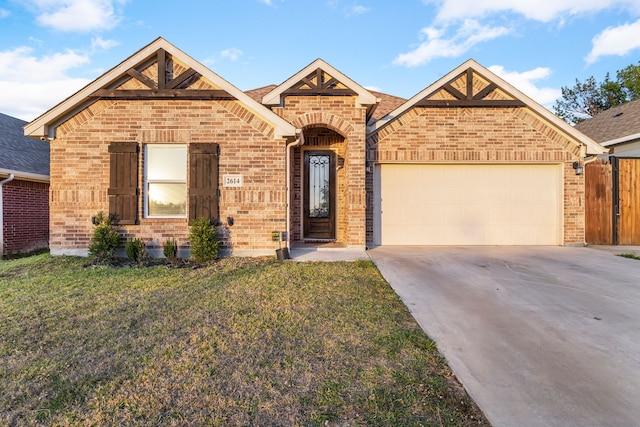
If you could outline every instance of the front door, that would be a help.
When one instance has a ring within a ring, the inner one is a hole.
[[[303,220],[304,226],[304,239],[333,240],[335,239],[335,167],[335,154],[330,151],[306,151],[304,157],[304,216]]]

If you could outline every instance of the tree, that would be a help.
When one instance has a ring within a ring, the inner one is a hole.
[[[617,71],[617,80],[621,85],[623,89],[626,93],[628,100],[640,99],[640,60],[636,66],[632,64],[621,70]]]
[[[600,83],[592,76],[582,82],[576,79],[576,84],[572,87],[561,87],[562,97],[556,101],[553,107],[556,114],[570,124],[575,124],[594,116],[600,112],[624,103],[640,98],[640,62],[636,65],[630,65],[616,73],[616,80],[611,80],[608,72],[604,81]]]

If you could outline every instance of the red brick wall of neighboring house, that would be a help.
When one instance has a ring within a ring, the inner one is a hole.
[[[397,120],[370,137],[368,141],[368,161],[375,162],[412,163],[546,163],[563,164],[563,181],[564,197],[563,216],[564,244],[584,244],[584,175],[576,176],[572,163],[580,159],[580,150],[577,144],[530,109],[526,108],[412,108]],[[372,198],[373,177],[368,173],[368,190],[367,235],[368,241],[373,241],[373,225]]]
[[[3,198],[3,248],[4,254],[20,253],[48,247],[49,239],[49,206],[48,202],[49,190],[49,184],[45,183],[25,181],[16,179],[2,186]]]
[[[285,139],[274,139],[274,127],[235,101],[181,100],[108,101],[103,100],[93,104],[57,127],[57,137],[51,144],[51,249],[54,254],[73,253],[81,255],[87,251],[93,230],[91,219],[98,211],[108,211],[109,161],[108,145],[112,142],[136,142],[141,149],[138,163],[140,196],[138,201],[139,225],[127,225],[118,227],[125,236],[141,238],[150,248],[161,248],[163,242],[174,237],[181,247],[188,247],[188,219],[167,219],[145,218],[143,214],[144,189],[143,162],[145,144],[170,144],[217,143],[220,148],[219,164],[220,194],[219,203],[224,247],[240,255],[244,251],[256,254],[262,251],[272,253],[277,244],[272,241],[272,230],[286,230]],[[222,186],[224,174],[243,174],[245,186],[236,188]],[[234,226],[226,226],[226,217],[234,217]]]

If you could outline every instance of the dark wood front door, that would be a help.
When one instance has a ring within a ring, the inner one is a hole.
[[[335,239],[335,180],[335,154],[330,151],[306,151],[304,157],[304,216],[303,220],[304,226],[304,239],[331,240]]]

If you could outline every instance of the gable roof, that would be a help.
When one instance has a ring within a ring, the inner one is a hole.
[[[0,113],[0,174],[13,174],[18,178],[29,180],[42,181],[49,182],[49,144],[45,141],[24,136],[23,126],[28,122]]]
[[[472,59],[471,58],[393,110],[369,127],[370,133],[376,133],[394,121],[414,107],[425,106],[446,107],[503,106],[525,106],[529,108],[551,125],[574,140],[578,141],[585,145],[587,154],[601,154],[606,151],[601,145],[565,122],[545,108],[495,74]],[[488,83],[475,94],[471,79],[476,75]],[[464,78],[465,72],[467,80],[466,86],[467,94],[460,92],[453,83]]]
[[[236,99],[256,115],[273,124],[275,129],[275,138],[295,136],[296,129],[289,123],[256,101],[212,71],[164,39],[158,38],[80,90],[25,126],[25,134],[34,137],[55,137],[55,127],[71,116],[99,99],[98,95],[110,96],[114,93],[111,89],[118,83],[133,77],[148,86],[147,91],[153,90],[153,82],[134,68],[154,59],[162,51],[178,59],[191,69],[175,78],[170,88],[179,91],[180,84],[186,82],[191,76],[198,74],[208,80],[221,89],[213,92],[219,92],[223,99]],[[218,99],[209,94],[204,94],[209,97],[201,99]],[[140,91],[130,91],[134,98]]]
[[[283,96],[284,97],[288,94],[293,94],[298,95],[303,94],[316,95],[320,94],[335,95],[356,95],[359,105],[367,107],[367,118],[370,117],[377,104],[378,100],[373,94],[357,83],[321,59],[317,59],[311,63],[285,81],[263,96],[262,103],[269,106],[281,105]]]
[[[379,102],[372,116],[372,121],[376,121],[380,119],[389,113],[394,110],[407,101],[405,98],[399,97],[392,95],[380,92],[374,91],[370,91],[373,95],[377,97]]]
[[[371,90],[369,92],[377,98],[378,102],[377,106],[373,112],[371,119],[373,121],[378,120],[397,107],[406,101],[407,99],[384,93]],[[264,95],[274,90],[278,86],[274,84],[245,91],[246,94],[258,102],[261,102]]]
[[[592,118],[577,124],[575,128],[606,147],[640,139],[640,99],[623,104],[601,112]]]
[[[265,95],[277,87],[277,85],[273,84],[266,86],[249,90],[245,91],[245,93],[257,102],[261,103],[264,96]]]

